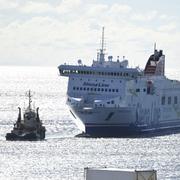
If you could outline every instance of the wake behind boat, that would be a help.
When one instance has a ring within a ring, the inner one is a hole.
[[[171,80],[166,77],[164,73],[165,67],[165,56],[162,50],[158,50],[154,47],[154,53],[149,58],[143,71],[140,71],[139,68],[128,68],[128,61],[123,57],[122,61],[118,58],[114,61],[112,56],[108,56],[108,61],[105,60],[104,45],[104,29],[103,27],[102,38],[102,45],[96,61],[94,59],[92,66],[86,66],[82,64],[82,61],[78,60],[78,65],[61,65],[58,67],[61,76],[66,76],[69,78],[67,94],[67,103],[76,123],[81,130],[93,137],[118,137],[126,135],[133,135],[142,134],[150,132],[162,132],[165,130],[180,129],[180,82],[176,80]]]
[[[42,123],[39,117],[39,108],[36,109],[36,111],[32,109],[31,102],[31,93],[30,90],[28,94],[29,100],[29,105],[26,109],[23,115],[23,120],[21,117],[21,109],[19,106],[19,113],[18,118],[14,126],[13,130],[9,133],[6,134],[6,140],[41,140],[45,138],[45,131],[46,131],[44,126],[42,126]]]

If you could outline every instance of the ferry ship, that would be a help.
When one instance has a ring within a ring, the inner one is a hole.
[[[154,47],[154,53],[149,58],[143,71],[138,68],[128,68],[128,61],[124,57],[121,61],[118,57],[115,61],[112,56],[108,56],[108,60],[105,60],[104,37],[104,29],[103,27],[102,36],[102,41],[101,48],[97,56],[97,60],[93,60],[92,66],[83,65],[81,60],[78,60],[78,65],[60,65],[58,68],[61,76],[65,76],[69,78],[68,82],[67,97],[67,104],[77,126],[85,133],[93,137],[118,137],[126,135],[132,135],[141,134],[149,132],[162,132],[165,130],[180,129],[180,81],[168,79],[165,75],[165,56],[162,50],[158,50]]]

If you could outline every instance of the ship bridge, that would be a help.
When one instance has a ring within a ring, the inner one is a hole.
[[[95,66],[88,66],[64,65],[60,65],[58,68],[61,76],[91,76],[98,77],[96,76],[107,77],[122,77],[130,79],[128,78],[134,78],[141,74],[141,71],[137,68],[126,68],[119,66],[118,68],[117,66],[112,68],[107,67]]]

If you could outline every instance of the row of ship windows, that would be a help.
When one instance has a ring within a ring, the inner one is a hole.
[[[94,82],[94,80],[88,79],[88,81],[90,81]],[[80,81],[85,80],[81,78],[80,78]],[[111,80],[111,84],[112,82],[113,84],[114,80]],[[76,80],[75,78],[72,78],[72,80]],[[104,80],[101,81],[106,82],[106,80],[102,79]],[[120,80],[119,82],[121,83],[123,81]],[[97,78],[95,81],[98,82]],[[78,78],[77,81],[78,80],[79,80]],[[117,82],[116,80],[115,83],[116,82]],[[107,82],[108,82],[109,81],[107,81]]]
[[[166,101],[167,101],[168,106],[169,105],[173,103],[176,104],[178,104],[178,98],[176,95],[174,98],[174,102],[172,102],[172,97],[165,98],[167,97],[163,96],[161,100],[161,104],[164,105],[166,104]],[[166,100],[166,99],[167,99],[167,100]]]
[[[130,74],[126,72],[122,73],[124,72],[99,72],[89,71],[85,71],[71,70],[63,70],[62,73],[65,74],[78,74],[93,75],[100,75],[115,76],[123,76],[128,77],[126,76],[134,77],[134,75],[132,74]]]
[[[118,89],[114,89],[102,88],[92,88],[86,87],[88,88],[84,87],[85,88],[79,87],[73,87],[73,91],[74,90],[80,91],[78,90],[83,91],[95,91],[108,92],[119,92],[119,90]]]

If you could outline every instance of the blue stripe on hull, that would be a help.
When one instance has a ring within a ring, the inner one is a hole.
[[[101,125],[96,126],[91,125],[91,126],[85,126],[86,134],[90,135],[90,137],[122,137],[139,136],[150,135],[154,136],[159,135],[157,136],[165,135],[169,134],[178,133],[180,132],[180,125],[172,126],[165,126],[163,127],[161,126],[149,128],[145,128],[134,126],[128,126],[124,127],[120,126],[100,126]]]
[[[122,136],[138,134],[140,133],[140,129],[137,128],[132,126],[133,127],[128,127],[112,126],[86,126],[86,133],[90,135],[92,137],[118,137]]]

